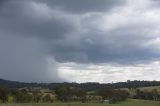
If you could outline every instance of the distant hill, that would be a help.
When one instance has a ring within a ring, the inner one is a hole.
[[[8,80],[0,79],[0,85],[1,87],[14,88],[18,88],[27,87],[33,85],[30,83],[26,83],[22,82],[12,81]]]
[[[134,88],[143,87],[156,86],[160,86],[160,81],[129,81],[125,82],[111,83],[103,84],[94,82],[82,83],[66,83],[68,82],[60,83],[26,83],[22,82],[12,81],[1,79],[0,80],[0,87],[6,87],[12,89],[27,87],[37,87],[46,88],[53,89],[58,86],[61,85],[65,85],[78,88],[83,89],[87,91],[93,91],[101,89],[107,87],[105,86],[109,86],[116,89],[121,88]]]

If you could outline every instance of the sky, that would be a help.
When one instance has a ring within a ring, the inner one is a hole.
[[[76,82],[80,83],[85,82],[98,82],[103,83],[118,82],[130,80],[160,80],[160,21],[160,0],[0,0],[0,78],[17,81],[30,82]]]

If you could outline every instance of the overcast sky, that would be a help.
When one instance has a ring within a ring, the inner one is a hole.
[[[66,81],[73,82],[99,82],[103,83],[124,81],[129,80],[160,80],[160,4],[160,0],[0,0],[0,78],[17,81],[34,82],[62,82]]]

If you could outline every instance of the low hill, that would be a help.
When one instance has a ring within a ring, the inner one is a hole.
[[[13,89],[14,88],[32,87],[36,87],[47,88],[52,89],[60,85],[65,85],[78,88],[83,89],[87,91],[94,91],[107,87],[105,86],[109,86],[116,89],[123,88],[130,88],[128,89],[133,88],[145,87],[156,86],[160,86],[160,81],[129,81],[125,82],[111,83],[103,84],[94,82],[82,83],[65,83],[67,82],[61,83],[26,83],[22,82],[12,81],[1,79],[0,80],[0,87],[5,87]]]

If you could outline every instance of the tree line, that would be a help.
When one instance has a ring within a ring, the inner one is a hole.
[[[102,101],[103,100],[108,100],[112,103],[114,103],[126,100],[129,94],[127,91],[119,90],[119,88],[128,88],[129,90],[133,89],[136,90],[136,94],[131,98],[139,99],[152,100],[160,100],[160,95],[158,91],[154,90],[151,92],[138,90],[136,89],[140,87],[155,86],[160,86],[160,81],[131,81],[115,83],[107,84],[93,83],[47,83],[49,84],[43,83],[24,83],[12,81],[2,80],[0,78],[0,102],[8,102],[10,101],[18,103],[33,102],[53,102],[55,98],[53,98],[53,94],[56,98],[56,100],[63,101],[80,101],[84,102],[92,100]],[[52,92],[45,94],[41,91],[43,89],[48,89]],[[32,88],[41,88],[39,89],[30,89]]]
[[[56,88],[55,91],[56,94],[58,99],[62,101],[80,101],[85,102],[89,100],[87,96],[89,96],[85,90],[79,89],[73,87],[65,86],[60,86]],[[108,100],[110,104],[111,103],[115,103],[119,102],[124,101],[128,98],[129,94],[127,91],[121,90],[114,90],[114,89],[110,87],[106,87],[98,91],[96,91],[93,93],[92,94],[93,97],[100,96],[101,98],[99,102],[103,102],[103,100]]]
[[[41,91],[36,89],[31,91],[28,91],[28,89],[23,89],[25,88],[21,89],[14,89],[2,88],[1,86],[0,91],[0,102],[4,103],[9,102],[22,103],[37,102],[35,103],[40,102],[52,102],[53,100],[50,95],[51,94],[48,94],[44,95]]]
[[[70,86],[82,89],[86,91],[94,91],[102,89],[108,86],[109,86],[115,89],[122,88],[130,88],[128,89],[141,87],[156,86],[160,86],[160,81],[136,81],[138,80],[132,81],[128,80],[127,82],[123,82],[111,83],[103,84],[95,82],[83,83],[66,83],[68,82],[60,83],[25,83],[21,82],[11,81],[0,79],[0,84],[2,88],[2,86],[5,87],[14,89],[28,87],[28,88],[33,87],[38,87],[45,88],[54,89],[59,86],[62,85]]]
[[[60,85],[46,94],[43,92],[41,91],[44,89],[34,89],[30,90],[25,88],[18,89],[14,89],[0,88],[0,102],[4,103],[8,102],[23,103],[28,103],[32,102],[36,103],[41,102],[54,102],[56,98],[56,101],[68,102],[69,101],[79,101],[84,103],[84,102],[96,100],[96,102],[103,102],[103,100],[109,100],[111,104],[112,103],[116,103],[121,101],[125,101],[127,98],[129,94],[127,91],[117,90],[112,89],[114,88],[108,87],[107,87],[98,91],[94,91],[93,93],[90,93],[82,89],[69,86],[64,85]],[[54,94],[55,98],[53,96]]]

